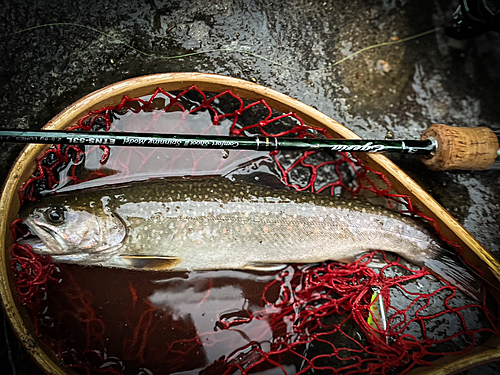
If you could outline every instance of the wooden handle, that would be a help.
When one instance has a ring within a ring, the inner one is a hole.
[[[469,170],[481,170],[488,169],[495,160],[498,154],[499,146],[498,138],[491,129],[484,127],[469,128],[459,127],[453,127],[441,124],[434,124],[423,133],[421,139],[433,138],[438,142],[437,152],[433,155],[422,157],[422,160],[430,170],[440,171],[456,169]]]

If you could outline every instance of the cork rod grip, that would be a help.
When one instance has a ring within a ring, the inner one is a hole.
[[[429,138],[433,138],[438,142],[437,152],[433,155],[422,157],[422,162],[425,163],[430,170],[439,171],[456,169],[469,170],[481,170],[488,169],[495,160],[498,154],[499,146],[498,138],[491,129],[484,127],[469,128],[459,127],[453,127],[441,124],[434,124],[423,133],[421,139],[425,140]]]

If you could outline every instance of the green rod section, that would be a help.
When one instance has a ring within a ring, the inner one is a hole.
[[[254,137],[220,136],[207,136],[145,133],[125,132],[91,132],[69,131],[34,131],[0,130],[0,142],[48,144],[95,145],[185,148],[224,149],[239,149],[261,151],[290,150],[325,150],[347,152],[392,152],[396,153],[428,155],[435,152],[437,144],[435,140],[363,140],[295,138],[258,136]]]

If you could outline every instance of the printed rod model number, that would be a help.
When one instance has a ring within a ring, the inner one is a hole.
[[[108,145],[112,145],[116,143],[116,140],[111,138],[97,138],[89,137],[91,138],[85,137],[67,137],[67,138],[71,144],[89,144]]]

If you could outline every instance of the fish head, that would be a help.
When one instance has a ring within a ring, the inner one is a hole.
[[[86,262],[93,262],[109,258],[120,248],[126,236],[126,228],[122,220],[109,209],[104,202],[88,200],[84,203],[78,201],[78,196],[71,199],[61,200],[54,199],[44,200],[21,211],[23,222],[29,229],[32,236],[20,241],[32,246],[34,252],[43,255],[49,255],[56,261],[71,263]]]

